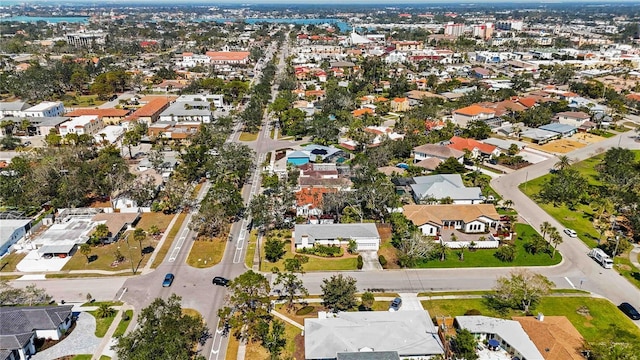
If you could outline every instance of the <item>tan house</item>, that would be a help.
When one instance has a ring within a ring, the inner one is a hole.
[[[444,229],[453,229],[468,233],[484,233],[497,226],[499,222],[500,216],[493,205],[489,204],[454,204],[452,205],[408,205],[404,206],[403,211],[406,217],[411,221],[421,230],[424,235],[431,236],[437,236]]]
[[[390,106],[391,111],[396,112],[404,112],[409,110],[410,108],[409,99],[405,97],[401,98],[395,98],[391,101]]]
[[[129,110],[112,108],[108,109],[98,109],[84,108],[80,108],[72,111],[66,114],[66,116],[71,117],[75,117],[87,115],[95,115],[99,117],[105,125],[117,125],[121,123],[121,121],[125,119],[130,112]]]

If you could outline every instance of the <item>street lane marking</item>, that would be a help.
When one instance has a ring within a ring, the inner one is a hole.
[[[218,334],[222,334],[222,330],[219,329],[220,320],[219,318],[216,326],[216,330],[214,333],[214,338],[213,336],[211,351],[209,356],[209,360],[213,359],[213,355],[215,354],[215,359],[218,359],[220,350],[222,343],[222,336],[218,336]],[[215,343],[216,339],[220,339],[221,340],[218,342],[218,346],[219,347],[215,348]]]
[[[574,290],[575,288],[574,284],[570,281],[568,277],[564,277],[564,278],[569,284]]]

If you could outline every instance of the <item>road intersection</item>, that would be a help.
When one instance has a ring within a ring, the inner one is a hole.
[[[71,299],[71,293],[85,294],[89,292],[97,299],[121,299],[139,310],[151,303],[157,297],[167,298],[173,292],[182,297],[183,307],[192,308],[200,312],[211,329],[211,337],[202,349],[202,354],[209,360],[224,359],[227,343],[226,339],[217,328],[219,321],[216,311],[224,305],[226,288],[213,285],[211,281],[214,276],[233,278],[246,271],[244,261],[249,235],[250,219],[245,219],[232,225],[230,239],[221,263],[206,269],[197,269],[185,264],[195,235],[188,227],[190,212],[182,225],[167,258],[156,270],[138,276],[88,279],[53,279],[29,282],[14,282],[20,286],[33,283],[44,288],[57,299]],[[370,271],[354,271],[340,272],[356,279],[359,290],[380,289],[389,292],[411,292],[461,290],[481,290],[493,288],[498,277],[509,273],[512,268],[483,268],[479,269],[417,269]],[[640,300],[640,290],[635,287],[613,270],[605,270],[587,256],[588,247],[578,239],[566,237],[563,233],[564,241],[559,248],[563,255],[563,262],[553,267],[537,267],[531,269],[546,276],[555,283],[558,288],[573,288],[587,290],[607,298],[615,303]],[[520,183],[546,174],[557,160],[555,157],[550,159],[492,180],[492,187],[505,198],[512,200],[521,218],[537,229],[542,222],[547,221],[558,228],[563,227],[517,188]],[[249,183],[243,189],[242,194],[246,204],[260,189],[261,166],[268,152],[292,146],[300,142],[271,139],[269,135],[269,115],[265,111],[264,122],[256,141],[249,144],[256,153],[256,166]],[[617,146],[633,149],[640,149],[640,144],[631,133],[624,133],[615,137],[590,145],[567,154],[571,159],[582,160]],[[322,280],[334,274],[330,272],[305,273],[302,278],[310,293],[319,294]],[[172,287],[164,288],[160,285],[165,274],[170,272],[177,275]],[[279,52],[278,74],[284,71],[286,47]],[[239,124],[230,136],[230,141],[239,142]],[[200,192],[200,199],[206,194],[207,184]],[[272,87],[273,99],[277,94],[277,89]]]

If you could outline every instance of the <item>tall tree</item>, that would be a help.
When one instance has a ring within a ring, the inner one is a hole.
[[[457,358],[468,360],[475,360],[479,358],[476,351],[477,347],[477,340],[473,334],[469,330],[465,329],[459,329],[456,334],[455,338],[453,340],[453,349],[455,353]]]
[[[333,312],[346,311],[356,306],[357,302],[355,295],[357,291],[356,283],[356,279],[340,274],[339,275],[335,275],[328,279],[323,279],[323,284],[321,285],[323,305]]]
[[[550,234],[550,241],[553,245],[553,251],[552,258],[554,258],[557,250],[557,248],[563,241],[563,239],[561,235],[558,230],[554,228],[554,229]]]
[[[80,254],[81,252],[85,256],[87,260],[87,264],[91,263],[90,262],[90,255],[92,251],[91,246],[87,243],[85,243],[80,246]]]
[[[308,296],[308,292],[302,280],[297,277],[293,272],[281,272],[278,273],[274,282],[274,286],[283,285],[280,294],[286,299],[286,305],[288,309],[293,309],[295,302],[303,296]]]
[[[522,310],[526,313],[529,313],[531,308],[536,305],[540,298],[548,294],[554,284],[542,274],[534,273],[525,269],[519,269],[511,272],[510,276],[499,277],[495,289],[495,294],[491,297],[493,301],[500,305]]]
[[[117,342],[113,347],[119,359],[126,360],[157,359],[202,359],[197,350],[197,344],[203,345],[210,336],[209,331],[201,317],[184,314],[180,304],[181,298],[173,293],[167,300],[160,298],[155,299],[150,305],[142,310],[138,319],[138,325],[134,330],[123,336],[119,337]]]
[[[261,337],[258,331],[260,321],[266,317],[269,317],[270,303],[269,292],[270,294],[270,287],[268,279],[261,274],[249,270],[231,281],[229,288],[229,294],[226,302],[227,306],[217,311],[223,326],[228,326],[233,332],[234,336],[239,339],[255,341]]]

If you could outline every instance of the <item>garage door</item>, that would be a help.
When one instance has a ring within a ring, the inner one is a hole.
[[[373,241],[369,242],[358,242],[358,251],[372,250],[377,251],[379,247],[379,245],[377,241]]]

